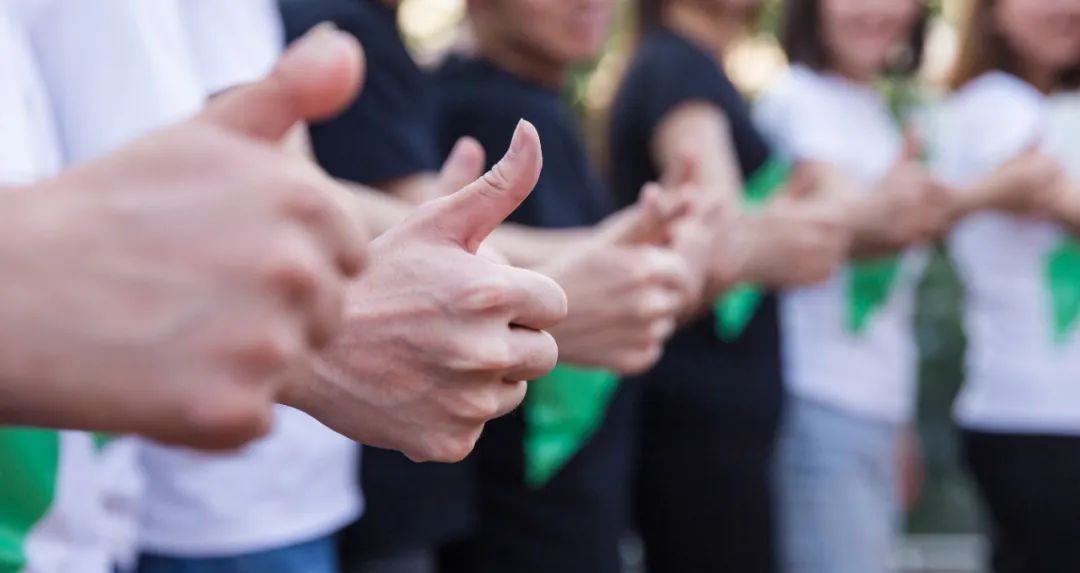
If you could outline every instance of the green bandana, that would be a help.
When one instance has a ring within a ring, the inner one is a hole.
[[[847,275],[848,312],[847,325],[851,334],[860,335],[864,333],[874,313],[886,304],[890,296],[901,267],[901,259],[897,257],[889,257],[870,261],[853,262],[849,265]]]
[[[1064,240],[1054,249],[1047,254],[1045,269],[1048,289],[1052,306],[1053,330],[1054,339],[1059,345],[1066,341],[1076,325],[1080,312],[1080,240],[1070,236]]]
[[[752,319],[764,295],[763,289],[757,285],[745,283],[734,287],[719,297],[714,306],[714,313],[717,333],[721,340],[730,341],[739,337]],[[744,191],[744,203],[753,208],[761,205],[788,181],[791,173],[790,166],[774,157],[769,159],[747,180]]]
[[[1,428],[0,433],[0,484],[0,508],[4,509],[0,515],[0,571],[20,571],[26,566],[27,558],[25,551],[26,539],[35,525],[48,511],[54,499],[59,470],[60,434],[53,430],[10,428]]]
[[[608,371],[580,368],[560,363],[545,377],[530,383],[524,408],[525,424],[524,450],[525,458],[525,481],[530,487],[539,488],[547,484],[586,443],[596,431],[606,413],[607,407],[619,384],[618,376]]]

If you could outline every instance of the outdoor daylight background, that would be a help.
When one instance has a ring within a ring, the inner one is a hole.
[[[922,355],[919,428],[925,459],[926,484],[921,500],[908,519],[909,547],[897,557],[907,570],[976,571],[981,546],[979,512],[968,481],[958,464],[957,437],[948,412],[961,379],[964,342],[959,320],[962,292],[946,257],[938,252],[921,288],[917,330]],[[627,2],[619,2],[618,14],[606,54],[593,66],[578,72],[566,95],[583,115],[591,129],[590,138],[594,143],[607,103],[615,89],[632,42],[632,17]],[[417,58],[430,63],[468,35],[463,28],[464,0],[406,0],[400,13],[401,25]],[[786,66],[774,36],[778,23],[778,1],[766,0],[757,32],[749,37],[725,60],[731,76],[751,98]],[[935,16],[920,87],[928,100],[934,97],[949,67],[955,49],[957,24],[966,10],[966,0],[942,0],[930,2]]]

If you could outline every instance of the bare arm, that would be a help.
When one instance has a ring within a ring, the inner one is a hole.
[[[735,235],[736,219],[740,217],[737,206],[743,185],[732,142],[728,119],[716,105],[702,101],[691,101],[683,104],[671,111],[660,123],[652,136],[651,153],[660,169],[662,182],[667,190],[684,186],[704,195],[705,203],[715,202],[727,208],[711,210],[717,214],[725,214],[712,221],[699,221],[701,227],[712,235],[706,259],[698,262],[706,276],[701,305],[707,305],[745,273],[745,260],[740,257]]]

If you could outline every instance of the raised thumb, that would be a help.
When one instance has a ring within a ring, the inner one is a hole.
[[[618,214],[609,222],[603,232],[604,239],[612,244],[629,246],[647,244],[659,246],[667,245],[671,241],[674,223],[687,214],[690,208],[690,197],[684,192],[665,192],[659,184],[650,183],[645,185],[637,203]]]
[[[463,188],[448,196],[429,202],[413,220],[417,224],[439,235],[443,239],[451,240],[460,244],[471,253],[475,253],[481,244],[528,196],[538,182],[542,166],[542,152],[538,133],[531,123],[521,120],[516,127],[509,149],[502,159],[487,173]]]
[[[327,23],[315,27],[286,51],[268,77],[258,82],[231,90],[214,99],[201,114],[201,118],[245,135],[270,142],[279,141],[299,120],[316,121],[326,119],[338,113],[355,98],[360,88],[364,67],[363,51],[356,39]]]

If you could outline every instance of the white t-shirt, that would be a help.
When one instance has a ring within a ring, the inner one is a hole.
[[[40,573],[107,573],[111,570],[109,545],[98,532],[105,518],[96,469],[97,457],[91,435],[81,432],[1,428],[0,437],[0,486],[6,489],[0,513],[0,569]],[[0,185],[25,184],[54,175],[61,164],[52,113],[32,50],[26,24],[31,6],[12,1],[0,4]]]
[[[329,429],[300,411],[280,406],[271,434],[233,454],[207,454],[144,442],[139,458],[148,480],[141,513],[140,549],[153,553],[189,557],[233,555],[299,543],[332,533],[359,517],[363,505],[358,482],[359,446]],[[211,94],[264,77],[276,60],[284,40],[276,4],[271,0],[183,0],[183,21],[192,44],[193,64],[202,80],[205,93]]]
[[[965,323],[967,336],[966,378],[953,412],[963,427],[993,431],[1080,434],[1080,339],[1075,328],[1062,339],[1055,334],[1047,276],[1047,256],[1067,237],[1063,228],[1055,223],[1008,214],[988,212],[972,215],[956,227],[949,238],[949,247],[966,287]],[[994,71],[978,78],[956,93],[937,116],[934,140],[935,167],[942,178],[956,184],[972,183],[1035,144],[1064,163],[1074,177],[1080,178],[1080,121],[1066,98],[1057,103],[1014,76]]]
[[[92,2],[80,0],[45,0],[35,4],[33,13],[27,18],[35,54],[55,112],[64,164],[78,164],[109,152],[154,129],[182,120],[196,113],[204,103],[204,91],[179,12],[181,0],[103,0]],[[108,537],[118,563],[132,565],[137,549],[138,503],[143,491],[142,476],[137,467],[137,440],[122,436],[108,443],[100,453],[99,474],[108,520],[95,527]]]
[[[911,417],[914,406],[917,354],[912,327],[915,283],[924,265],[924,254],[913,251],[902,256],[900,270],[885,305],[873,312],[865,329],[857,333],[848,327],[848,280],[851,266],[836,272],[821,284],[785,291],[781,297],[781,321],[785,380],[793,394],[861,416],[902,424]],[[822,74],[796,65],[762,97],[754,113],[759,125],[781,155],[791,160],[810,160],[832,164],[842,170],[859,188],[869,192],[896,162],[902,147],[902,136],[879,95],[872,89],[832,75]]]

